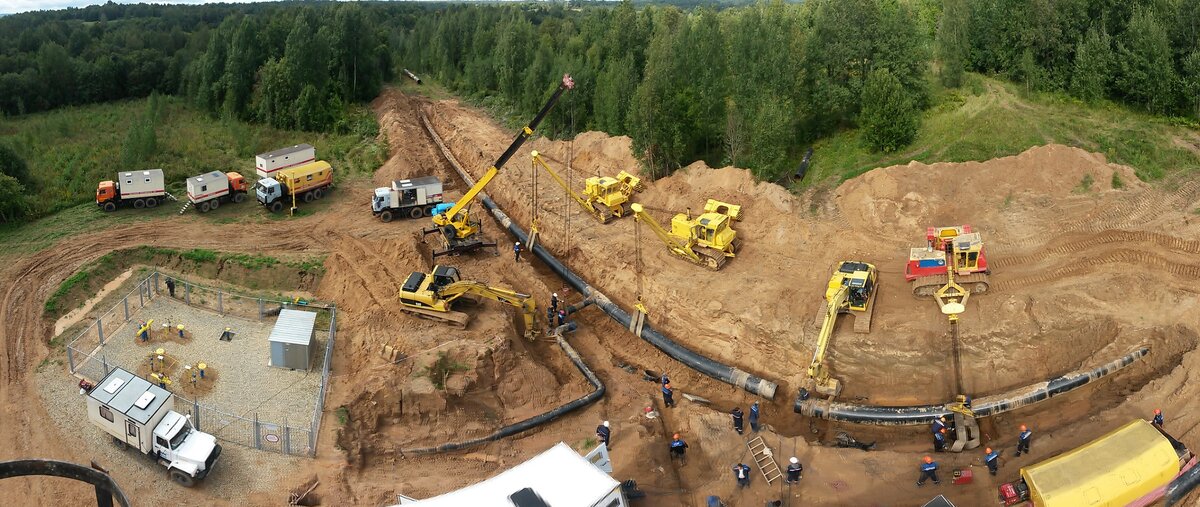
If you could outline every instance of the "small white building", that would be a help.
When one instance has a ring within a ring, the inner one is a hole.
[[[269,366],[299,370],[310,370],[315,340],[314,331],[316,316],[316,312],[288,309],[282,309],[268,339],[270,350]]]
[[[628,507],[628,502],[621,493],[620,483],[602,471],[567,445],[561,442],[548,450],[489,479],[464,488],[424,500],[402,499],[397,507],[575,507]]]
[[[307,144],[296,145],[256,155],[255,167],[258,178],[265,178],[274,176],[278,170],[291,167],[315,161],[315,151],[314,146]]]

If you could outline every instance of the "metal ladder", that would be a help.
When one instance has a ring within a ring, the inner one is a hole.
[[[746,444],[756,462],[758,468],[763,475],[767,483],[770,484],[775,480],[782,477],[782,473],[773,457],[773,453],[767,446],[761,437],[755,437],[746,443]]]
[[[192,206],[192,202],[189,200],[182,206],[178,213],[178,214],[182,215],[183,214]]]

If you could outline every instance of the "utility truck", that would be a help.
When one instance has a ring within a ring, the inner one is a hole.
[[[96,204],[105,211],[114,211],[120,206],[131,206],[137,209],[156,207],[160,202],[169,196],[165,190],[164,179],[162,168],[119,173],[116,181],[108,180],[100,182],[96,191]]]
[[[256,187],[256,195],[259,203],[277,213],[299,201],[306,203],[322,198],[333,182],[333,170],[329,163],[322,161],[316,161],[295,167],[278,170],[274,176],[258,180]]]
[[[422,217],[432,217],[435,209],[439,204],[443,204],[443,184],[437,177],[430,176],[393,181],[391,187],[380,187],[375,189],[371,207],[373,215],[377,217],[384,222],[390,222],[396,217],[406,217],[414,219]]]
[[[242,203],[246,198],[248,185],[241,173],[233,172],[223,173],[219,171],[213,171],[208,173],[188,178],[186,183],[188,201],[179,212],[183,213],[190,207],[194,207],[202,213],[217,209],[224,202]]]
[[[171,479],[182,486],[190,487],[210,473],[221,453],[221,446],[215,443],[215,438],[192,427],[189,417],[173,411],[174,398],[171,393],[121,368],[114,368],[89,392],[87,400],[88,420],[110,434],[120,448],[133,447],[168,470]]]
[[[274,176],[279,170],[298,166],[315,161],[315,148],[307,143],[296,145],[256,155],[255,166],[257,177],[261,179]]]

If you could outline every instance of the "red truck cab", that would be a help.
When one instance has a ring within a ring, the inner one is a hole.
[[[101,206],[105,203],[113,200],[116,195],[115,183],[112,181],[103,181],[100,182],[96,191],[96,204]]]

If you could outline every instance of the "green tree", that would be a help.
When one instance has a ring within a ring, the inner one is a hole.
[[[1115,89],[1130,101],[1143,106],[1152,112],[1164,112],[1175,103],[1175,89],[1178,79],[1172,59],[1172,53],[1166,31],[1152,11],[1140,8],[1133,16],[1126,31],[1117,42],[1118,68]]]
[[[0,174],[0,223],[10,223],[18,221],[26,216],[29,210],[28,199],[24,186],[16,179],[6,174]]]
[[[877,69],[869,75],[864,86],[862,101],[862,110],[859,119],[863,140],[873,149],[891,153],[912,142],[916,135],[919,125],[919,112],[914,106],[899,80],[886,69]]]
[[[1189,113],[1200,119],[1200,50],[1192,52],[1185,57],[1183,63],[1183,70],[1181,82],[1183,89],[1185,100],[1184,106]]]
[[[1108,85],[1113,69],[1111,37],[1101,29],[1093,27],[1078,44],[1076,49],[1074,67],[1071,78],[1070,90],[1073,95],[1087,102],[1094,102],[1105,97]]]
[[[66,49],[62,46],[53,42],[47,42],[41,45],[37,55],[37,78],[40,83],[41,96],[45,102],[44,108],[54,107],[67,104],[70,100],[70,93],[75,87],[75,75],[73,63]]]
[[[0,174],[14,178],[23,185],[28,188],[33,188],[33,182],[26,163],[11,147],[5,144],[0,144]]]
[[[937,55],[940,65],[939,76],[943,85],[949,87],[957,87],[961,86],[964,71],[966,67],[970,49],[969,28],[970,13],[966,0],[944,0],[942,16],[938,24],[935,43]]]

